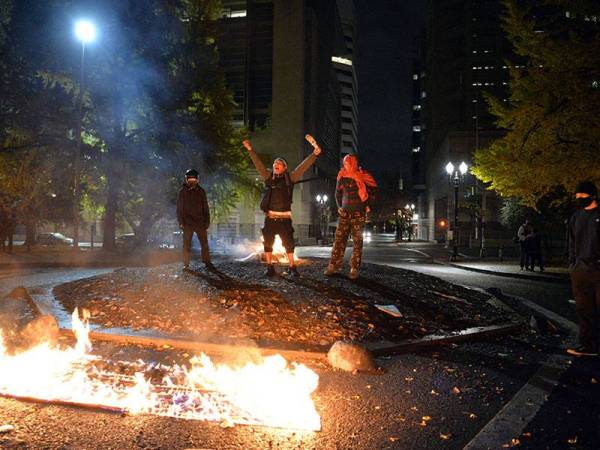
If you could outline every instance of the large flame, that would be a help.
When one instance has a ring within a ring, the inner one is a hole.
[[[213,363],[207,355],[202,354],[191,359],[191,367],[154,365],[138,361],[134,363],[112,362],[90,354],[89,328],[86,313],[81,320],[76,309],[73,315],[73,330],[78,339],[75,347],[55,348],[46,343],[17,354],[9,354],[0,332],[0,395],[17,398],[74,404],[137,413],[144,413],[189,419],[217,421],[227,425],[246,424],[313,430],[320,430],[320,419],[311,397],[318,384],[318,375],[304,365],[292,363],[291,367],[281,355],[267,357],[260,363],[248,363],[239,367]],[[109,369],[116,364],[128,368],[131,375]],[[162,377],[160,381],[152,381],[148,374],[158,370]]]

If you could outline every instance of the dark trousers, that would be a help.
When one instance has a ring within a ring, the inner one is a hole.
[[[572,289],[576,303],[576,311],[579,322],[579,338],[580,344],[594,349],[598,349],[598,334],[600,306],[600,270],[574,270],[571,274]]]
[[[273,246],[276,234],[280,236],[282,243],[287,253],[293,253],[295,248],[294,235],[294,230],[291,218],[274,218],[266,217],[262,231],[264,252],[269,253],[273,251]]]
[[[185,265],[189,265],[191,254],[191,245],[194,232],[197,234],[201,248],[201,256],[204,263],[210,263],[210,256],[208,242],[207,229],[199,227],[185,225],[183,231],[183,261]]]
[[[528,267],[528,262],[529,264],[528,257],[528,247],[525,242],[526,241],[521,241],[519,242],[520,248],[520,268],[523,269],[524,267]]]

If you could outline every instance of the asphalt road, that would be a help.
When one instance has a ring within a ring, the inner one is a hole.
[[[219,424],[158,417],[113,414],[79,408],[31,403],[0,398],[0,425],[13,424],[14,430],[0,435],[0,448],[99,449],[159,448],[164,449],[196,448],[209,449],[461,449],[511,400],[558,344],[551,338],[525,333],[520,336],[506,336],[493,341],[446,346],[417,354],[405,354],[377,361],[386,371],[380,375],[354,375],[332,370],[316,363],[313,367],[321,377],[315,399],[322,421],[322,431],[316,433],[243,426],[223,428]],[[483,275],[433,263],[425,254],[440,250],[434,245],[417,243],[396,245],[390,242],[379,241],[365,247],[365,261],[416,270],[456,283],[479,288],[499,287],[506,293],[527,298],[568,317],[573,317],[569,286]],[[597,385],[590,385],[590,367],[585,365],[582,370],[571,373],[560,385],[557,394],[550,397],[523,436],[517,431],[514,438],[527,448],[594,448],[598,430],[587,430],[588,424],[598,423],[598,407],[588,403],[581,409],[582,394],[590,399],[598,394]],[[39,287],[101,273],[107,269],[41,269],[21,272],[0,272],[0,295],[16,286]],[[136,359],[140,357],[147,361],[184,362],[184,356],[169,349],[158,351],[97,343],[95,353],[118,359]],[[300,256],[327,256],[329,249],[320,247],[298,249]],[[552,413],[560,408],[570,421],[558,422]],[[497,441],[497,448],[516,444],[509,441]]]

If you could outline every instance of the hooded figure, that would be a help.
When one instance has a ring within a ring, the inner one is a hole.
[[[312,153],[301,162],[293,171],[289,173],[287,161],[283,158],[279,157],[273,161],[272,172],[268,171],[252,147],[249,140],[244,140],[243,145],[248,151],[257,171],[264,180],[265,188],[260,205],[261,210],[265,213],[265,221],[262,231],[265,257],[268,266],[266,276],[272,276],[276,275],[272,260],[272,253],[275,236],[279,235],[287,253],[289,264],[289,274],[293,276],[299,276],[294,259],[294,230],[292,224],[291,208],[293,197],[293,187],[301,178],[304,173],[313,165],[322,151],[312,136],[307,134],[305,138],[313,147]]]
[[[370,210],[370,206],[374,200],[377,185],[371,174],[359,167],[358,158],[354,155],[349,154],[344,157],[343,166],[337,175],[336,198],[339,216],[339,221],[336,233],[330,261],[325,273],[326,276],[331,276],[340,269],[343,259],[348,238],[351,232],[353,241],[353,250],[350,262],[350,279],[358,279],[362,255],[363,231],[366,219],[366,215]]]
[[[177,201],[177,219],[181,230],[183,230],[183,262],[184,270],[189,268],[191,253],[191,246],[193,234],[196,233],[201,246],[201,252],[202,260],[206,268],[210,269],[214,269],[210,257],[208,242],[207,230],[210,224],[210,213],[206,194],[203,188],[198,183],[199,173],[194,169],[189,169],[185,175],[186,181],[180,188]]]
[[[578,209],[571,217],[568,226],[568,245],[569,265],[572,290],[576,303],[575,308],[579,323],[579,347],[566,349],[568,353],[577,356],[597,356],[600,344],[599,340],[600,312],[600,212],[597,189],[594,183],[590,181],[585,181],[578,184],[575,191],[575,202]]]

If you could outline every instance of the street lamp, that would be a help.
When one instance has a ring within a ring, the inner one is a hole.
[[[445,168],[448,175],[448,181],[454,188],[454,223],[452,232],[453,250],[451,257],[451,261],[456,261],[458,254],[458,192],[460,184],[464,181],[465,176],[468,170],[468,166],[463,160],[456,171],[453,162],[448,162]]]
[[[82,108],[84,88],[84,71],[85,49],[86,44],[95,40],[96,36],[96,28],[94,24],[88,20],[80,20],[75,23],[75,34],[77,38],[81,43],[80,83],[78,103],[78,109],[77,142],[73,165],[74,169],[74,194],[73,217],[73,225],[74,229],[73,236],[73,247],[76,252],[79,245],[79,220],[80,212],[79,208],[81,192],[80,187],[81,140],[82,128]]]
[[[328,222],[327,217],[327,212],[328,210],[327,203],[329,199],[326,194],[318,194],[316,197],[317,206],[319,210],[319,225],[320,229],[319,230],[323,243],[326,243],[327,223]]]
[[[412,204],[406,204],[405,207],[406,212],[407,228],[408,240],[410,243],[412,236],[412,223],[415,207],[415,205],[411,203]]]

